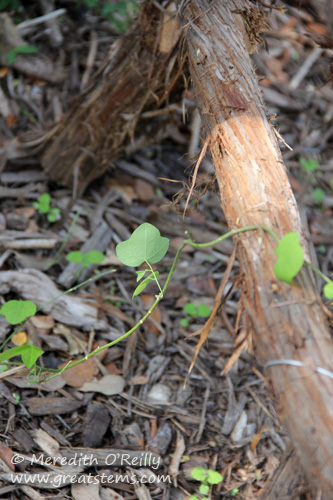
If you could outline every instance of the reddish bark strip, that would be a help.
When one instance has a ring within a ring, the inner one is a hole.
[[[295,200],[288,179],[273,129],[267,120],[261,95],[244,40],[244,19],[248,26],[255,18],[258,7],[245,0],[211,2],[207,0],[179,1],[181,6],[180,19],[184,27],[189,56],[190,69],[199,108],[207,137],[210,137],[210,146],[220,190],[222,207],[231,229],[252,225],[268,225],[280,238],[291,230],[300,233],[304,251],[308,253]],[[331,499],[333,484],[333,380],[314,371],[317,366],[332,371],[333,363],[332,343],[316,289],[309,268],[304,268],[291,286],[278,281],[274,276],[273,267],[277,257],[274,251],[276,244],[270,236],[258,231],[237,235],[238,254],[244,276],[244,295],[249,329],[253,330],[257,358],[263,365],[272,360],[292,359],[304,363],[304,367],[295,367],[284,364],[267,368],[265,373],[269,381],[276,408],[294,446],[312,489],[322,491],[322,498]]]

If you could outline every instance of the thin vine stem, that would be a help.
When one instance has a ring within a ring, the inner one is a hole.
[[[105,345],[99,347],[79,360],[75,361],[70,361],[57,373],[51,376],[44,379],[45,382],[54,378],[62,374],[66,370],[75,366],[87,360],[93,356],[104,350],[109,348],[125,339],[130,335],[138,328],[142,325],[151,314],[162,298],[161,293],[155,297],[157,298],[147,313],[127,332],[118,338]]]
[[[163,292],[161,288],[160,284],[157,278],[156,277],[155,273],[152,267],[148,261],[145,261],[145,262],[149,267],[156,283],[159,289],[161,294],[162,294],[162,297],[160,298],[163,298]]]
[[[68,369],[78,365],[89,359],[100,352],[111,347],[125,339],[130,335],[146,321],[163,297],[173,275],[181,253],[186,245],[190,245],[196,248],[203,248],[212,246],[230,237],[243,232],[258,229],[258,226],[250,226],[234,230],[233,230],[210,242],[202,244],[195,243],[192,239],[188,240],[184,240],[178,249],[165,283],[163,289],[159,285],[160,292],[156,297],[155,301],[148,311],[129,331],[113,341],[97,348],[86,356],[76,361],[70,361],[58,372],[43,380],[46,382],[58,376]],[[75,287],[64,293],[72,291],[78,287]],[[147,262],[152,272],[154,272],[148,262]]]
[[[187,245],[197,248],[206,248],[217,244],[229,238],[241,233],[261,229],[269,234],[275,241],[279,242],[280,240],[277,236],[271,229],[264,225],[257,226],[253,225],[232,230],[212,241],[205,243],[197,243],[193,241],[192,235],[188,233],[189,239],[184,239],[177,251],[163,288],[161,287],[154,271],[148,260],[146,262],[157,284],[160,293],[156,295],[154,303],[146,313],[131,329],[121,336],[105,345],[99,347],[80,359],[75,361],[71,360],[60,370],[50,370],[39,367],[36,370],[37,364],[30,373],[33,380],[40,379],[41,372],[56,372],[51,375],[42,381],[46,382],[60,375],[68,369],[74,367],[87,360],[104,350],[109,348],[129,337],[135,331],[147,320],[163,297],[173,275],[181,253]],[[97,275],[73,287],[40,306],[37,310],[38,311],[65,295],[74,291],[86,284],[108,274],[116,271],[112,269]],[[304,262],[324,280],[328,283],[332,282],[323,273],[310,263],[306,261]],[[12,336],[17,330],[5,341],[0,350],[8,343]],[[22,323],[19,327],[21,329]]]
[[[310,262],[306,261],[303,262],[309,267],[317,274],[327,283],[331,283],[333,281],[328,278],[328,277],[312,264]]]

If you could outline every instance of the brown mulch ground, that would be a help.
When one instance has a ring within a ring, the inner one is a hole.
[[[236,259],[226,285],[219,313],[189,377],[188,372],[199,337],[189,335],[205,324],[205,318],[189,318],[182,308],[189,302],[211,308],[234,247],[229,240],[203,251],[185,251],[163,301],[140,329],[114,348],[47,383],[30,384],[21,368],[3,365],[0,383],[0,498],[39,498],[183,500],[198,492],[199,483],[190,476],[191,469],[199,466],[221,472],[225,479],[211,491],[211,498],[257,499],[274,471],[288,442],[275,414],[261,370],[253,357],[250,335],[227,376],[220,375],[246,327],[238,316],[241,279]],[[39,306],[50,298],[103,271],[113,268],[116,272],[94,280],[41,311],[26,323],[24,333],[16,342],[31,341],[45,351],[41,365],[54,369],[122,335],[147,312],[156,291],[152,284],[139,298],[131,299],[136,283],[135,271],[120,264],[115,253],[116,244],[128,238],[134,229],[144,221],[155,225],[170,241],[170,250],[158,267],[163,284],[185,231],[190,231],[196,242],[208,242],[227,231],[214,182],[210,158],[204,160],[199,176],[202,182],[184,219],[183,214],[191,169],[188,151],[198,153],[194,104],[189,91],[174,113],[165,142],[136,150],[110,167],[104,177],[91,185],[83,197],[72,204],[72,191],[47,180],[36,157],[23,152],[17,138],[31,131],[44,130],[62,117],[74,97],[84,87],[118,34],[119,20],[110,22],[96,10],[71,0],[55,2],[54,9],[66,8],[52,23],[30,24],[19,32],[26,42],[39,48],[36,56],[21,55],[10,69],[3,61],[0,70],[0,117],[2,162],[0,166],[0,282],[1,304],[16,297],[32,300]],[[284,158],[312,249],[312,262],[332,279],[333,230],[332,93],[332,49],[317,46],[331,35],[325,14],[315,2],[306,2],[299,8],[295,5],[271,12],[264,45],[254,58],[268,110],[283,140]],[[78,267],[65,261],[68,251],[98,249],[107,255],[103,263],[78,273]],[[16,12],[6,13],[15,22],[31,21],[46,13],[49,2],[22,2]],[[45,191],[51,194],[53,206],[61,209],[62,219],[52,224],[32,206]],[[84,471],[89,478],[116,476],[108,483],[77,484]],[[39,59],[38,74],[24,68],[30,56]],[[13,331],[9,324],[0,320],[1,343]],[[41,454],[52,459],[44,465],[35,461]],[[20,476],[21,472],[38,473],[39,477]],[[183,123],[183,103],[187,110],[187,121]],[[132,484],[129,478],[134,475],[139,484]]]

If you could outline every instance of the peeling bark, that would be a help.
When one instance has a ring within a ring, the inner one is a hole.
[[[192,0],[183,5],[179,17],[185,31],[191,75],[200,112],[213,159],[220,190],[222,207],[230,229],[251,225],[267,225],[280,237],[293,230],[300,234],[303,248],[308,257],[308,251],[296,204],[281,156],[273,128],[267,119],[261,95],[244,40],[242,25],[258,15],[257,7],[248,1],[236,1],[211,2],[207,0]],[[268,367],[265,371],[279,416],[289,435],[313,491],[322,493],[322,498],[331,499],[333,484],[333,384],[331,378],[314,372],[317,367],[332,369],[333,363],[332,343],[319,297],[310,270],[305,267],[290,286],[277,280],[272,269],[277,257],[274,251],[276,244],[268,234],[258,231],[239,234],[235,239],[244,280],[244,299],[248,329],[253,333],[258,361],[265,365],[268,361],[290,359],[302,362],[305,367],[296,367],[284,364]]]
[[[146,2],[140,17],[123,38],[116,41],[112,46],[103,66],[95,76],[93,82],[75,101],[63,120],[51,132],[47,133],[42,145],[43,152],[42,161],[43,168],[51,178],[66,185],[75,187],[77,193],[81,194],[90,182],[103,174],[124,148],[124,142],[132,140],[143,110],[154,108],[161,102],[167,90],[173,86],[179,74],[177,52],[174,47],[180,35],[175,26],[172,40],[167,42],[168,52],[159,47],[160,35],[166,22],[165,17],[153,4]],[[153,131],[156,137],[158,127]]]

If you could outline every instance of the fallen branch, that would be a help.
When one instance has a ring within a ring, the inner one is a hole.
[[[221,195],[222,208],[231,229],[255,224],[269,226],[280,237],[291,231],[299,232],[306,257],[308,252],[296,204],[280,154],[274,132],[266,117],[263,103],[245,41],[255,38],[261,18],[261,10],[249,1],[210,2],[206,0],[179,3],[183,7],[178,15],[185,30],[191,76],[205,132],[205,140],[209,139],[210,147]],[[266,367],[265,371],[278,414],[288,432],[313,492],[319,492],[325,499],[330,500],[333,486],[333,403],[333,386],[331,378],[315,371],[319,367],[329,370],[333,365],[332,343],[318,293],[308,265],[300,272],[293,286],[277,282],[273,272],[276,256],[272,239],[259,231],[236,235],[239,260],[244,277],[243,299],[249,323],[248,329],[253,329],[257,360]],[[287,360],[293,360],[299,364],[291,365]]]

